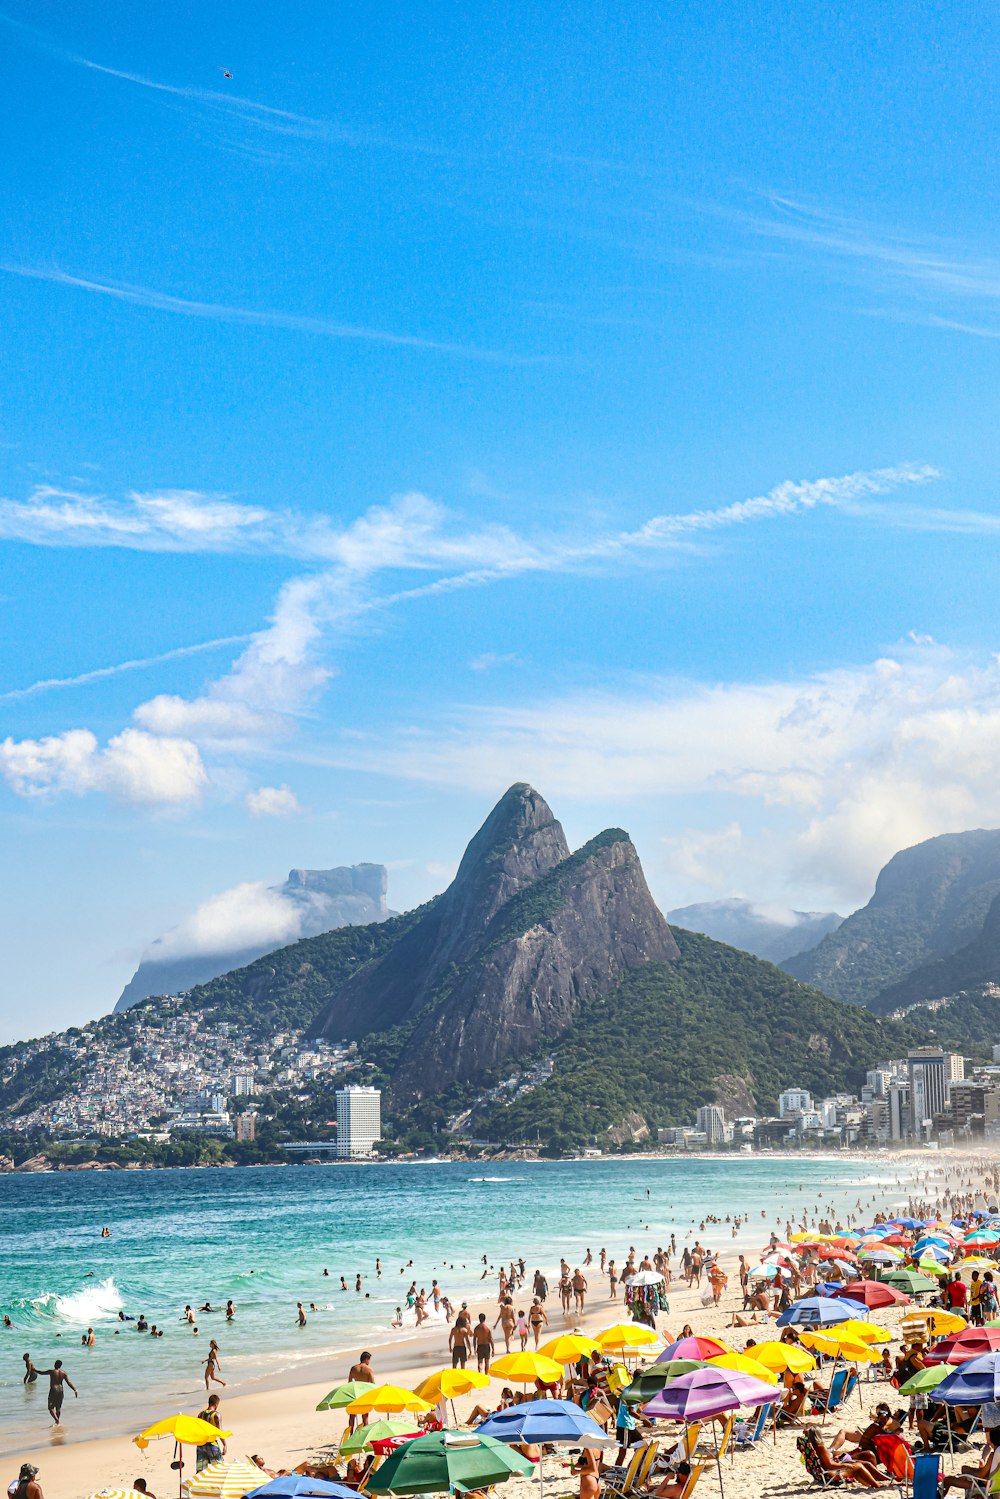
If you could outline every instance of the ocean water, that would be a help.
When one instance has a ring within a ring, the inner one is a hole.
[[[750,1226],[736,1243],[728,1226],[707,1224],[701,1240],[723,1251],[760,1250],[773,1226],[830,1204],[843,1213],[863,1202],[862,1218],[872,1213],[872,1200],[904,1203],[908,1189],[900,1162],[843,1156],[806,1159],[761,1155],[720,1159],[633,1159],[473,1166],[453,1163],[0,1176],[0,1303],[15,1325],[0,1332],[0,1452],[12,1453],[47,1441],[46,1379],[25,1392],[21,1354],[28,1350],[40,1369],[61,1356],[81,1398],[68,1395],[64,1416],[68,1441],[133,1429],[175,1409],[194,1409],[204,1392],[200,1365],[212,1336],[219,1340],[227,1396],[301,1378],[339,1380],[361,1346],[398,1341],[401,1357],[414,1334],[412,1312],[400,1331],[390,1325],[412,1279],[429,1290],[435,1276],[452,1301],[496,1303],[496,1276],[482,1280],[482,1256],[497,1266],[523,1254],[529,1275],[540,1266],[554,1286],[560,1253],[577,1265],[589,1246],[596,1259],[602,1246],[621,1264],[631,1244],[653,1250],[675,1232],[680,1244],[708,1215],[749,1214]],[[222,1311],[198,1316],[199,1337],[181,1320],[185,1304],[223,1306],[229,1297],[237,1304],[236,1321],[227,1325]],[[164,1328],[161,1340],[140,1335],[117,1319],[119,1308]],[[295,1321],[297,1300],[320,1307],[302,1330]],[[80,1346],[86,1327],[95,1329],[96,1347]]]

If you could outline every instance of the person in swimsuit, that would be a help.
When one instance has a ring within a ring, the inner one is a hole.
[[[226,1382],[219,1377],[219,1371],[221,1367],[219,1360],[219,1351],[217,1341],[212,1338],[208,1357],[203,1361],[205,1368],[204,1376],[206,1391],[208,1391],[210,1383],[214,1381],[225,1387]]]
[[[23,1353],[23,1360],[25,1367],[23,1382],[25,1386],[33,1384],[37,1381],[39,1371],[35,1367],[31,1358],[30,1353]]]
[[[520,1343],[521,1351],[525,1351],[527,1344],[529,1330],[527,1320],[523,1310],[519,1310],[517,1315],[516,1330]]]
[[[48,1409],[55,1425],[61,1424],[61,1413],[66,1385],[72,1390],[75,1398],[78,1398],[78,1391],[63,1368],[61,1360],[56,1360],[52,1369],[37,1371],[49,1377]]]
[[[540,1300],[536,1297],[533,1301],[529,1313],[529,1322],[534,1338],[534,1343],[536,1350],[539,1346],[542,1327],[548,1324],[548,1319]]]
[[[478,1321],[473,1330],[473,1339],[475,1344],[477,1359],[477,1368],[485,1374],[489,1373],[490,1360],[494,1350],[494,1341],[492,1331],[488,1324],[485,1313],[480,1313]]]
[[[494,1329],[499,1325],[502,1329],[502,1333],[505,1344],[505,1352],[509,1354],[511,1340],[515,1330],[516,1320],[512,1302],[508,1297],[501,1306],[498,1317],[493,1325]]]

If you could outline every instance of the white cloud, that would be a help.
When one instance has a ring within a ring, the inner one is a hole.
[[[246,882],[205,900],[184,920],[151,945],[144,954],[144,960],[160,961],[190,956],[244,951],[263,945],[278,947],[297,940],[301,933],[304,912],[278,888],[269,887],[263,882]]]
[[[476,672],[486,672],[498,667],[522,665],[521,661],[517,653],[505,653],[485,652],[470,659],[468,663],[470,669]]]
[[[940,646],[907,646],[896,657],[787,682],[702,684],[679,681],[649,681],[627,693],[582,694],[554,701],[463,711],[438,728],[397,736],[391,748],[346,744],[332,763],[486,793],[519,778],[541,786],[549,797],[612,801],[655,799],[659,818],[687,809],[685,830],[664,840],[663,857],[672,876],[715,892],[737,888],[767,895],[797,881],[835,901],[866,899],[878,868],[897,850],[942,832],[1000,824],[1000,663],[962,661]],[[691,807],[697,806],[698,824],[690,825]]]
[[[112,501],[103,496],[45,486],[37,486],[24,502],[0,498],[0,539],[22,541],[37,545],[81,547],[117,546],[140,551],[219,552],[279,549],[281,519],[262,507],[239,504],[226,498],[187,490],[166,490],[145,494],[133,492],[123,501]]]
[[[172,736],[185,736],[199,743],[236,747],[255,744],[263,739],[273,738],[284,732],[284,723],[279,715],[253,709],[245,703],[214,697],[200,697],[190,701],[175,695],[161,694],[139,705],[132,716],[143,728],[157,735]]]
[[[293,791],[286,784],[279,787],[262,786],[248,793],[244,801],[253,816],[286,816],[298,814],[302,809]]]
[[[6,738],[0,745],[0,774],[17,794],[26,797],[62,792],[80,796],[98,790],[135,805],[182,805],[197,802],[209,780],[196,745],[184,739],[154,736],[137,729],[127,728],[101,746],[91,730],[75,729],[39,740]]]

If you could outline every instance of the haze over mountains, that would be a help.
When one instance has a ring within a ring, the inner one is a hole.
[[[804,912],[760,905],[748,899],[733,897],[676,908],[666,913],[668,921],[692,931],[701,933],[777,964],[794,955],[813,947],[841,924],[843,918],[835,913]]]
[[[136,971],[114,1006],[119,1013],[145,997],[181,993],[296,940],[348,925],[365,925],[386,919],[387,870],[380,864],[363,864],[325,870],[292,869],[283,885],[268,887],[262,882],[245,883],[203,902],[185,921],[148,946]]]

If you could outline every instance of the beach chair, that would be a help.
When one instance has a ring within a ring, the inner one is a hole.
[[[922,1454],[914,1457],[912,1487],[910,1499],[937,1499],[940,1459],[937,1454]]]
[[[713,1453],[720,1461],[728,1449],[731,1442],[736,1420],[735,1412],[729,1415],[724,1425],[723,1432],[720,1440],[717,1454]]]
[[[640,1470],[648,1472],[647,1459],[649,1449],[655,1445],[651,1441],[634,1448],[632,1457],[624,1468],[608,1467],[603,1476],[603,1487],[607,1492],[617,1495],[621,1499],[627,1499],[635,1490]]]
[[[756,1420],[752,1423],[746,1420],[738,1422],[733,1430],[732,1442],[734,1450],[746,1450],[755,1448],[762,1438],[768,1417],[772,1412],[771,1404],[765,1403],[759,1407]]]
[[[849,1371],[843,1367],[836,1370],[831,1380],[828,1395],[818,1395],[811,1398],[811,1414],[831,1413],[838,1409],[844,1398],[846,1385],[848,1381]]]
[[[681,1495],[681,1499],[691,1499],[694,1490],[698,1480],[706,1465],[707,1464],[697,1464],[692,1467],[690,1474]]]

